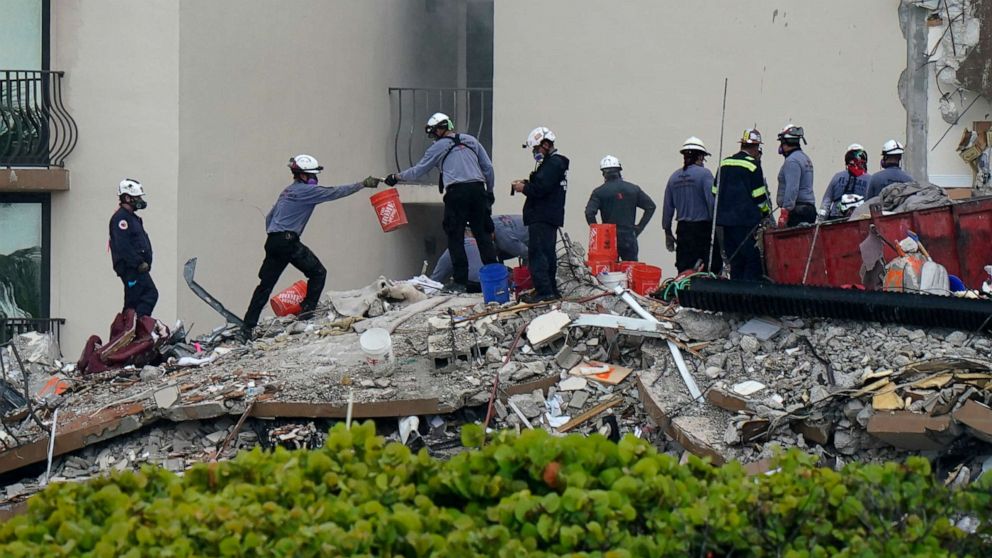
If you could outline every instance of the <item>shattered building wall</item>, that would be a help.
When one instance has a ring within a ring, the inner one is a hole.
[[[645,0],[626,2],[584,2],[581,9],[564,0],[537,3],[503,0],[495,5],[495,154],[499,183],[504,184],[531,171],[531,157],[518,146],[533,126],[548,125],[558,134],[560,151],[571,158],[566,230],[580,239],[587,233],[582,212],[591,190],[602,182],[597,162],[608,153],[622,160],[625,178],[644,187],[660,207],[641,239],[641,259],[662,266],[667,275],[674,274],[674,256],[664,251],[660,210],[666,178],[683,162],[677,150],[688,136],[700,136],[714,155],[706,165],[714,171],[720,140],[723,81],[729,78],[723,155],[733,154],[742,130],[755,124],[767,139],[763,169],[773,191],[777,191],[777,175],[782,159],[776,153],[775,134],[789,121],[805,127],[810,145],[804,147],[815,165],[817,204],[833,174],[843,169],[843,152],[854,141],[868,147],[872,170],[877,170],[878,149],[888,137],[904,137],[907,117],[898,97],[898,80],[906,64],[906,43],[898,23],[899,0],[812,2],[757,1],[744,3],[656,2]],[[522,199],[502,197],[497,201],[499,211],[519,210]]]
[[[292,154],[311,153],[325,166],[322,183],[336,185],[383,173],[392,155],[387,88],[394,85],[439,87],[457,85],[459,53],[423,30],[441,33],[457,23],[456,0],[339,2],[308,0],[286,5],[258,0],[189,1],[151,0],[146,2],[61,0],[52,7],[52,67],[67,71],[65,99],[80,128],[80,142],[66,163],[72,175],[71,191],[52,198],[52,315],[68,319],[63,331],[63,353],[72,360],[80,352],[84,338],[95,333],[105,337],[111,319],[121,306],[121,284],[112,271],[107,246],[107,223],[116,206],[116,185],[124,176],[142,180],[148,193],[149,208],[142,214],[156,251],[153,275],[161,295],[155,315],[169,324],[180,317],[201,332],[219,324],[222,319],[189,292],[179,272],[188,257],[199,256],[197,278],[237,314],[243,313],[256,282],[264,238],[264,216],[290,179],[285,163]],[[424,240],[401,234],[382,235],[366,191],[316,209],[304,239],[328,268],[328,288],[342,289],[366,284],[380,274],[411,274],[420,269]],[[282,289],[302,276],[290,269],[276,289]],[[411,219],[427,219],[430,212],[414,210]]]

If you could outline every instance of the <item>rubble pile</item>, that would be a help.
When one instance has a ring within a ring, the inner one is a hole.
[[[684,456],[689,452],[723,462],[761,463],[778,448],[798,447],[839,468],[844,462],[901,459],[909,452],[965,453],[977,460],[992,452],[992,362],[992,339],[955,331],[924,331],[869,323],[726,315],[697,311],[601,286],[589,275],[582,250],[566,239],[559,256],[558,282],[565,300],[533,305],[484,303],[480,296],[443,294],[422,278],[400,283],[381,278],[364,289],[325,293],[318,316],[306,322],[284,317],[262,322],[261,336],[247,343],[228,342],[222,330],[196,340],[183,339],[163,348],[163,364],[81,376],[57,360],[45,335],[28,336],[0,350],[3,367],[0,472],[6,480],[8,501],[21,501],[47,481],[76,480],[151,463],[179,472],[196,462],[228,458],[238,450],[256,447],[319,448],[332,421],[375,418],[381,433],[412,448],[443,456],[458,451],[460,424],[478,422],[490,429],[544,429],[556,435],[600,433],[612,439],[633,433],[665,451]],[[389,356],[373,359],[362,350],[361,334],[377,328],[389,333]]]

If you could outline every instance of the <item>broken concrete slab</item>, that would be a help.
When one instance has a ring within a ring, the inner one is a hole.
[[[673,319],[678,324],[689,339],[697,341],[712,341],[726,336],[730,332],[730,327],[726,319],[721,316],[707,312],[685,308],[681,308]]]
[[[159,389],[154,392],[153,396],[156,406],[160,409],[167,409],[174,405],[179,400],[180,392],[178,386],[170,385]]]
[[[748,408],[749,400],[744,397],[724,388],[724,386],[717,385],[708,389],[705,395],[707,400],[712,404],[722,409],[732,412],[742,411]]]
[[[992,443],[992,409],[988,406],[984,405],[973,400],[967,400],[964,405],[952,413],[954,419],[965,426],[970,434],[988,443]]]
[[[559,310],[553,310],[532,320],[526,330],[526,335],[528,340],[532,347],[537,348],[561,337],[563,329],[570,324],[572,320],[566,313]]]
[[[586,388],[588,382],[584,377],[576,376],[570,376],[559,383],[557,388],[561,391],[571,391],[582,390]]]
[[[742,326],[738,328],[738,332],[742,335],[749,335],[754,337],[760,341],[767,341],[776,335],[782,328],[781,324],[776,320],[758,317],[745,322]]]
[[[952,420],[950,415],[935,417],[903,411],[896,411],[889,413],[876,413],[868,421],[867,432],[874,437],[898,448],[909,450],[940,450],[946,448],[957,436],[958,430]]]

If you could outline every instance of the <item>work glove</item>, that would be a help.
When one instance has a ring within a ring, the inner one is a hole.
[[[676,248],[676,239],[674,235],[669,232],[665,232],[665,238],[666,248],[668,252],[674,252]]]
[[[391,187],[396,185],[398,181],[395,174],[389,174],[384,180],[385,181],[386,185]]]
[[[490,211],[495,202],[495,197],[494,192],[488,190],[486,194],[488,206]]]
[[[375,177],[369,176],[362,181],[362,185],[366,188],[377,188],[381,180]]]
[[[143,262],[138,266],[137,271],[140,273],[146,273],[150,270],[150,266],[147,262]]]

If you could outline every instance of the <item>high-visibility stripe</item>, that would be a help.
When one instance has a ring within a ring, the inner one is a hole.
[[[722,161],[721,166],[728,166],[745,168],[747,170],[751,172],[755,172],[757,170],[757,166],[753,163],[749,161],[740,159],[726,159]]]
[[[753,198],[757,198],[762,196],[766,196],[768,192],[767,188],[764,186],[759,187],[759,188],[752,190],[751,194]]]

